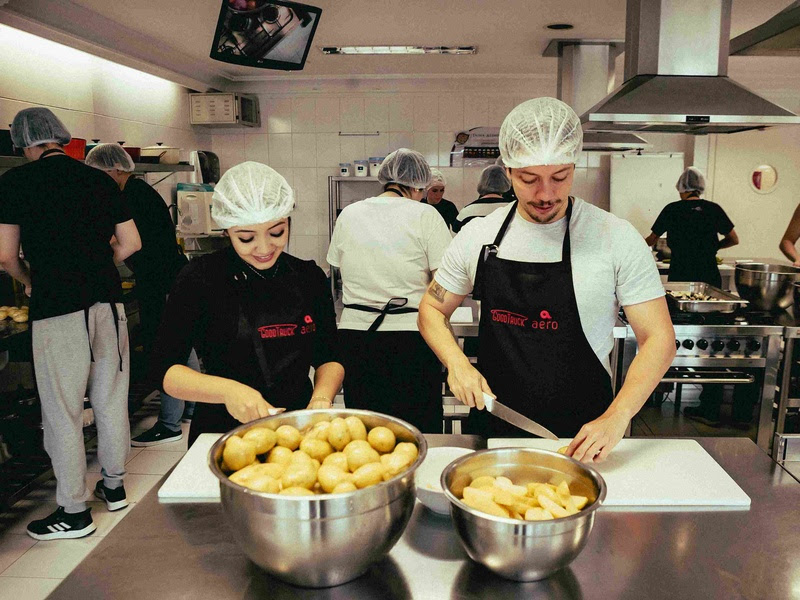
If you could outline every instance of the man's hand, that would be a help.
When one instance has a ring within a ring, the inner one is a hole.
[[[472,408],[476,408],[480,410],[484,409],[483,392],[493,395],[489,386],[486,380],[474,366],[465,357],[463,361],[458,361],[448,370],[448,385],[458,399],[464,404]]]
[[[228,391],[225,395],[225,405],[227,410],[234,418],[243,423],[247,423],[254,420],[282,412],[286,409],[276,409],[266,401],[258,391],[245,385],[232,381]]]
[[[621,412],[609,410],[596,419],[584,425],[569,445],[565,454],[580,461],[588,463],[595,462],[602,462],[623,437],[627,428],[630,419]]]

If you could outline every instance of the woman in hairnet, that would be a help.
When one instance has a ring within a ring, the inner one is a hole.
[[[704,282],[717,287],[721,286],[721,279],[716,260],[717,251],[737,245],[739,241],[732,222],[720,205],[701,198],[705,187],[705,179],[701,171],[694,167],[689,167],[681,175],[676,185],[681,200],[668,204],[661,212],[652,226],[652,231],[646,238],[647,244],[652,247],[661,235],[666,233],[671,255],[668,281],[695,281]]]
[[[422,203],[433,206],[444,220],[447,226],[455,231],[454,227],[456,222],[456,218],[458,214],[458,210],[452,202],[444,198],[446,185],[446,181],[440,170],[431,168],[431,180],[428,185],[425,198],[423,198]]]
[[[335,314],[325,274],[314,262],[301,260],[284,252],[289,239],[289,216],[294,207],[293,192],[284,178],[268,166],[249,161],[228,169],[215,188],[212,200],[212,216],[230,238],[231,247],[193,260],[181,271],[169,296],[153,352],[154,376],[163,382],[163,390],[173,397],[197,402],[189,437],[190,445],[201,432],[226,432],[239,424],[285,410],[330,407],[345,374],[337,356]],[[185,366],[192,347],[204,362],[205,375]],[[309,376],[310,366],[315,369],[313,386]]]
[[[630,223],[570,195],[575,168],[582,146],[581,120],[569,106],[555,98],[536,98],[516,106],[505,119],[499,133],[499,148],[518,201],[464,227],[449,247],[419,308],[420,331],[447,369],[449,386],[461,401],[472,408],[467,425],[470,431],[488,437],[520,436],[525,432],[485,411],[484,394],[488,394],[562,437],[574,437],[566,453],[579,460],[603,460],[621,439],[632,417],[638,412],[667,369],[675,353],[674,335],[660,278],[648,247]],[[631,366],[626,381],[615,397],[611,381],[609,358],[620,304],[624,307],[640,349]],[[477,369],[471,364],[447,328],[447,321],[469,292],[481,302]]]
[[[115,143],[106,143],[94,147],[86,156],[85,163],[107,173],[121,189],[142,240],[142,249],[127,259],[126,264],[134,273],[136,280],[136,295],[139,307],[140,331],[145,358],[150,356],[168,293],[178,273],[188,262],[176,240],[175,227],[166,204],[160,194],[143,180],[133,176],[135,166],[130,156],[123,147]],[[152,428],[132,439],[130,444],[136,447],[145,447],[180,440],[182,436],[181,421],[186,410],[186,418],[190,419],[194,409],[194,403],[187,404],[164,393],[161,397],[159,420]],[[192,352],[189,364],[196,370],[200,370],[196,355]]]
[[[478,199],[467,205],[459,212],[456,224],[453,229],[456,232],[473,219],[487,216],[499,208],[508,204],[508,200],[503,195],[511,189],[511,184],[504,167],[497,165],[490,165],[483,170],[477,186]]]
[[[431,178],[430,168],[420,153],[402,148],[387,156],[380,168],[378,179],[383,185],[383,194],[348,205],[337,219],[327,257],[328,262],[342,271],[344,309],[338,326],[346,375],[344,386],[345,404],[350,408],[370,409],[390,414],[406,420],[426,433],[442,433],[443,423],[441,366],[420,335],[416,322],[418,305],[451,239],[447,226],[434,208],[420,203]]]

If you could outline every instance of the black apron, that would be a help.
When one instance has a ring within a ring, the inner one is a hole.
[[[268,282],[268,294],[254,293],[247,280],[259,276],[245,268],[234,274],[236,288],[239,293],[239,304],[236,335],[228,343],[229,357],[240,357],[241,372],[220,374],[256,389],[273,406],[293,410],[306,409],[313,390],[307,367],[289,382],[285,375],[295,361],[302,360],[303,353],[310,353],[316,330],[311,302],[299,292],[298,273],[291,272]],[[224,433],[242,424],[227,411],[224,404],[196,403],[189,438],[190,446],[200,433]],[[251,356],[255,356],[256,372],[252,368]],[[285,263],[277,263],[276,267],[289,268]]]
[[[560,437],[574,437],[583,425],[601,415],[614,400],[610,377],[587,340],[582,328],[574,289],[570,255],[570,224],[573,202],[570,197],[561,261],[554,263],[520,262],[498,258],[498,248],[517,211],[517,202],[513,205],[493,244],[484,246],[476,275],[474,297],[481,301],[478,359],[478,367],[499,401],[535,420]],[[530,435],[484,411],[472,409],[466,424],[468,432],[490,437],[516,437]]]

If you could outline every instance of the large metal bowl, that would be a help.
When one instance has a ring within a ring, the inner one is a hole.
[[[585,546],[592,528],[596,511],[605,499],[606,485],[602,477],[596,470],[573,459],[551,451],[523,448],[500,448],[476,452],[453,462],[443,471],[441,483],[451,504],[451,515],[461,542],[470,558],[502,577],[518,581],[533,581],[546,578],[569,564]],[[568,483],[573,494],[586,496],[590,503],[576,515],[548,521],[524,521],[493,516],[470,508],[460,500],[461,490],[475,478],[483,475],[508,477],[518,484],[535,482],[559,484],[562,480]]]
[[[314,588],[335,586],[357,578],[367,570],[371,564],[382,559],[401,536],[413,511],[415,499],[414,472],[426,457],[427,443],[419,430],[402,420],[370,411],[329,409],[294,411],[254,421],[236,428],[220,438],[209,451],[209,467],[219,480],[223,512],[239,546],[252,561],[274,576],[295,585]],[[348,416],[359,416],[367,427],[386,426],[394,432],[398,441],[415,442],[419,449],[419,457],[406,471],[385,482],[352,493],[293,497],[257,492],[231,482],[220,467],[225,442],[233,435],[239,435],[256,426],[275,429],[284,424],[302,429],[315,423]]]
[[[793,304],[793,294],[792,283],[800,280],[800,268],[787,265],[760,263],[736,264],[735,271],[735,283],[738,294],[750,303],[751,307],[757,310],[770,311],[785,310]]]

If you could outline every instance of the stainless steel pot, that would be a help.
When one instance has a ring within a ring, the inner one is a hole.
[[[294,411],[262,419],[240,426],[219,439],[209,451],[209,467],[219,480],[223,512],[238,544],[251,560],[276,577],[292,584],[307,587],[330,587],[355,579],[387,554],[403,533],[413,510],[415,499],[414,472],[426,457],[427,443],[419,430],[399,419],[370,411],[329,409]],[[224,445],[232,435],[241,435],[254,426],[276,428],[285,424],[301,429],[319,422],[353,415],[360,417],[367,427],[386,426],[394,432],[398,441],[416,442],[420,455],[409,469],[386,482],[350,493],[292,497],[253,491],[231,482],[220,467]]]
[[[800,268],[786,265],[759,263],[736,264],[735,271],[735,283],[738,294],[744,299],[749,301],[752,309],[768,311],[784,310],[791,306],[793,301],[793,293],[792,284],[800,280]]]
[[[573,459],[551,451],[525,448],[500,448],[476,452],[452,462],[443,472],[440,482],[450,502],[451,515],[461,542],[471,559],[503,577],[519,581],[531,581],[543,579],[568,565],[584,548],[593,525],[595,513],[606,497],[606,485],[602,477],[596,470]],[[548,521],[526,521],[492,516],[470,508],[459,499],[461,489],[475,478],[482,475],[510,477],[515,483],[544,482],[557,484],[566,480],[573,494],[586,496],[590,501],[585,508],[575,515]]]

